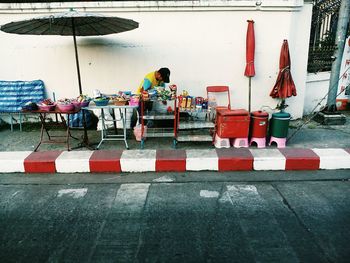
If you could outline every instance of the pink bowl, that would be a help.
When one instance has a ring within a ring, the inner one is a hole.
[[[72,104],[76,107],[80,107],[81,105],[82,104],[78,101],[72,101]]]
[[[87,107],[88,106],[90,101],[84,101],[80,103],[80,107]]]
[[[56,105],[58,109],[62,112],[68,112],[74,110],[75,108],[74,104],[58,104]]]
[[[44,105],[38,104],[39,109],[45,111],[54,111],[56,106],[57,105]]]

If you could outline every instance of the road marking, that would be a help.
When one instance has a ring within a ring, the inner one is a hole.
[[[62,189],[58,191],[58,197],[66,196],[74,198],[81,198],[85,196],[88,190],[87,188],[81,188],[77,189]]]
[[[206,198],[217,198],[219,196],[219,192],[215,191],[203,190],[200,191],[200,196]]]
[[[232,199],[237,199],[237,197],[240,197],[245,195],[250,196],[259,196],[257,189],[254,185],[226,185],[227,191],[224,192],[219,200],[219,202],[225,203],[226,202],[230,203],[233,205],[234,205]]]
[[[127,211],[138,212],[142,212],[142,210],[146,201],[147,196],[149,189],[150,184],[148,183],[141,183],[137,184],[122,184],[118,190],[116,198],[114,202],[114,209],[125,213]]]
[[[174,180],[172,177],[168,176],[163,176],[161,177],[160,177],[156,179],[152,180],[155,182],[173,182]]]

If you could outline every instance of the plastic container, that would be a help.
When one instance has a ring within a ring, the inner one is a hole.
[[[128,101],[126,100],[115,100],[113,101],[114,105],[119,106],[123,106],[128,104]]]
[[[84,101],[80,102],[80,107],[88,107],[90,102],[91,101]]]
[[[45,111],[54,111],[56,106],[57,105],[46,105],[38,104],[39,109]]]
[[[96,105],[97,106],[107,106],[109,102],[109,99],[105,99],[101,100],[94,100],[94,102]]]
[[[267,136],[268,120],[269,115],[267,112],[259,111],[253,111],[255,112],[251,112],[250,132],[250,137],[257,138],[264,138]]]
[[[279,112],[277,113],[273,113],[270,122],[270,135],[277,138],[286,138],[288,133],[289,123],[291,117],[289,113],[283,112]]]
[[[133,97],[131,97],[129,103],[130,106],[138,106],[139,104],[139,98]]]
[[[76,108],[75,107],[73,103],[71,104],[58,104],[56,105],[59,111],[63,112],[67,112],[72,111]]]
[[[249,125],[250,121],[249,112],[243,109],[232,110],[226,109],[217,109],[216,124],[217,133],[220,138],[244,138],[248,137],[249,131]]]

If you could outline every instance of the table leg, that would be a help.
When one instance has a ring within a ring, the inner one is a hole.
[[[39,117],[41,124],[40,139],[39,143],[37,145],[34,150],[35,153],[41,144],[43,140],[43,138],[44,130],[45,130],[49,137],[50,139],[50,137],[47,130],[46,131],[45,124],[45,118],[40,112]]]
[[[65,123],[66,127],[66,139],[67,147],[67,151],[70,151],[69,143],[69,139],[70,135],[72,138],[71,134],[70,134],[69,121],[70,114],[67,114],[68,126],[67,123]]]
[[[41,126],[40,139],[39,143],[37,145],[34,150],[35,153],[41,144],[43,139],[44,128],[43,123]]]
[[[126,147],[126,149],[129,149],[127,141],[126,130],[126,114],[127,110],[128,109],[124,108],[124,112],[123,113],[120,108],[119,111],[120,109],[120,114],[123,125],[123,134],[124,140]]]
[[[42,126],[42,127],[45,131],[47,135],[49,140],[51,140],[51,139],[50,135],[46,126],[45,120],[46,118],[46,114],[44,113],[40,113],[39,116]]]
[[[83,118],[83,128],[84,130],[83,135],[83,139],[79,146],[81,147],[85,147],[89,149],[90,150],[94,150],[92,149],[94,148],[90,147],[89,138],[88,140],[87,126],[86,121],[85,110],[82,110]]]
[[[113,108],[112,109],[111,113],[113,120],[114,129],[116,136],[118,134],[117,129],[116,121],[115,112]]]

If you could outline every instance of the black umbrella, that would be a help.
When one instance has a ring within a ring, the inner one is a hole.
[[[0,30],[8,33],[32,35],[52,35],[73,36],[75,52],[77,70],[79,85],[79,91],[81,95],[82,93],[78,54],[76,40],[76,36],[93,36],[104,35],[123,32],[138,28],[138,23],[132,20],[118,17],[111,17],[95,14],[81,13],[71,9],[69,12],[56,14],[8,23],[0,27]]]

